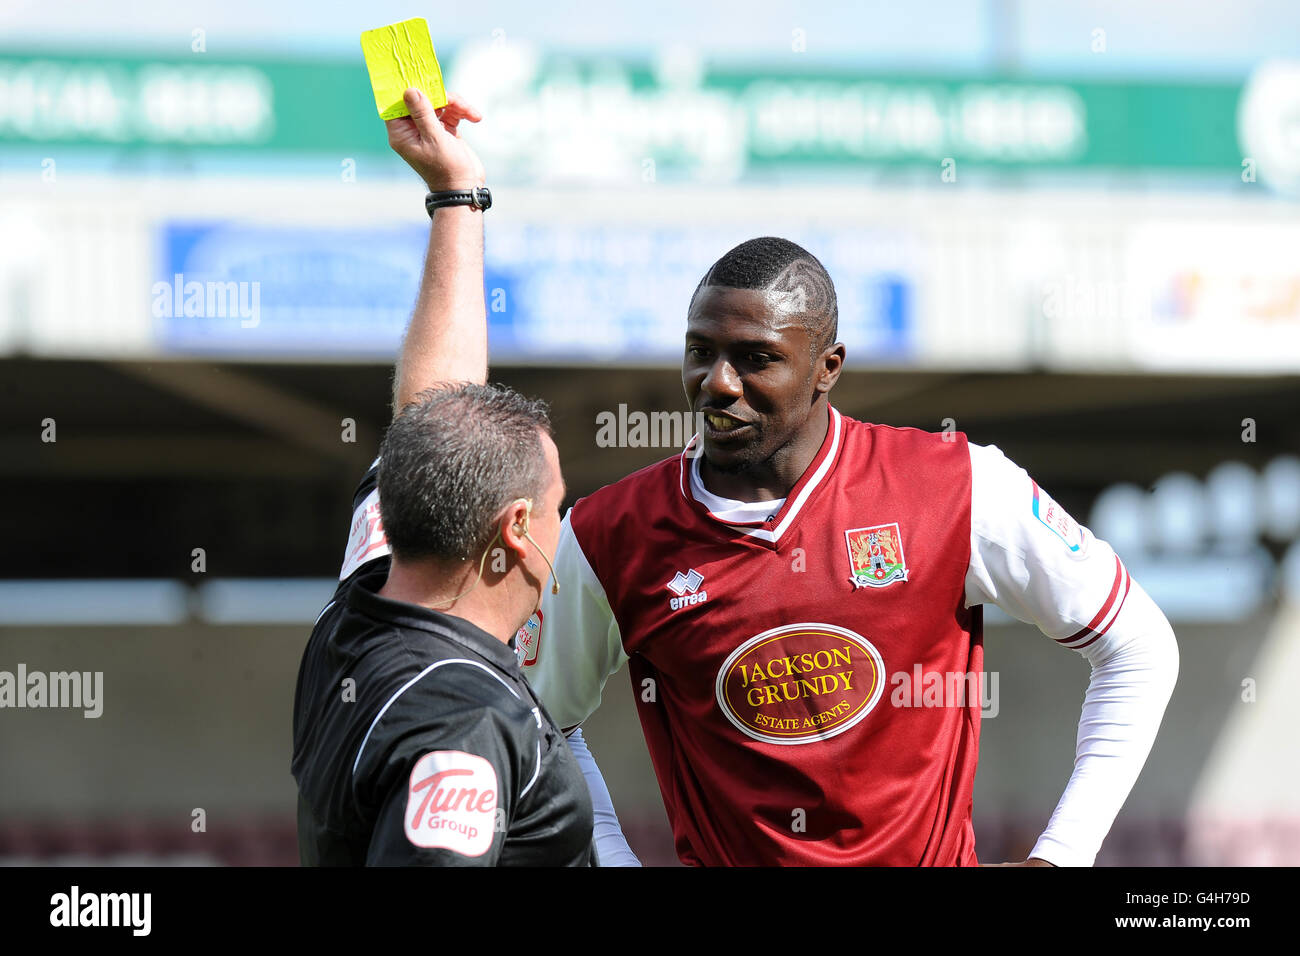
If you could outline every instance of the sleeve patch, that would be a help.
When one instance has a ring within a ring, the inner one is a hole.
[[[539,648],[543,614],[539,608],[517,632],[515,638],[515,647],[519,665],[523,667],[533,666],[536,662]]]
[[[355,509],[345,553],[345,557],[339,576],[340,581],[344,580],[367,562],[391,553],[384,534],[380,512],[378,489],[374,489]]]
[[[498,779],[492,764],[482,757],[459,751],[435,751],[424,754],[416,763],[410,775],[404,829],[408,841],[417,847],[448,849],[469,857],[483,856],[492,845],[498,800]]]
[[[1035,518],[1062,541],[1066,547],[1074,556],[1079,557],[1085,553],[1087,543],[1082,528],[1068,513],[1034,482],[1031,481],[1033,490],[1032,511]]]

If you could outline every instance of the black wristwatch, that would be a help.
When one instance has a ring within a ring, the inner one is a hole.
[[[472,189],[429,192],[426,197],[425,204],[426,209],[431,219],[436,208],[458,205],[468,205],[481,210],[486,210],[492,206],[492,199],[490,191],[486,186],[480,186]]]

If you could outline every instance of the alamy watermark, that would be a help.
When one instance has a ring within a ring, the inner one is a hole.
[[[626,403],[620,403],[616,410],[603,410],[596,415],[596,446],[603,448],[684,448],[693,436],[704,429],[704,413],[628,410]],[[694,455],[701,446],[697,443],[689,453]]]
[[[252,328],[260,324],[260,283],[256,281],[208,281],[186,280],[183,273],[175,273],[170,281],[155,282],[152,287],[152,313],[155,318],[195,317],[200,318],[241,318],[241,327]]]
[[[67,893],[54,893],[50,899],[51,910],[49,920],[51,926],[61,928],[96,927],[111,927],[129,928],[134,936],[148,936],[151,931],[152,894],[148,892],[83,892],[78,885],[72,885]]]
[[[0,708],[30,709],[82,709],[84,718],[91,719],[101,717],[103,710],[103,672],[57,671],[51,672],[29,671],[25,663],[18,663],[16,672],[0,669]]]
[[[899,671],[890,676],[890,704],[896,707],[909,708],[955,707],[961,709],[978,700],[983,718],[995,718],[999,711],[999,675],[997,671],[966,672],[924,672],[920,663],[914,665],[911,672]]]
[[[1153,292],[1149,282],[1141,279],[1122,282],[1088,278],[1067,274],[1051,281],[1044,282],[1041,287],[1041,306],[1044,317],[1065,322],[1087,322],[1099,320],[1149,320],[1153,310]]]

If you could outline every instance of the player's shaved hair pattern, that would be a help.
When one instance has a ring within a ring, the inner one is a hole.
[[[813,349],[818,353],[836,341],[838,320],[837,300],[832,280],[818,259],[798,244],[778,237],[760,237],[741,243],[724,254],[703,277],[692,297],[692,304],[702,288],[712,286],[769,291],[784,297],[790,309],[801,316],[813,342]]]

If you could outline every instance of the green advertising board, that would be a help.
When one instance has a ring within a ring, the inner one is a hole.
[[[666,80],[650,63],[547,54],[507,71],[513,85],[496,84],[478,100],[514,125],[505,135],[475,130],[498,169],[525,180],[537,171],[535,137],[580,129],[605,141],[602,155],[637,166],[651,159],[662,169],[689,178],[731,181],[786,168],[941,165],[946,159],[993,169],[1091,170],[1122,169],[1214,173],[1239,171],[1243,160],[1236,131],[1241,82],[1065,81],[1038,78],[874,75],[839,70],[790,72],[707,64],[687,80]],[[337,60],[220,59],[204,54],[178,57],[0,53],[0,148],[182,149],[237,156],[248,161],[309,152],[343,157],[387,150],[361,56]],[[444,56],[444,69],[454,90],[458,56]],[[487,52],[475,52],[478,78]]]

